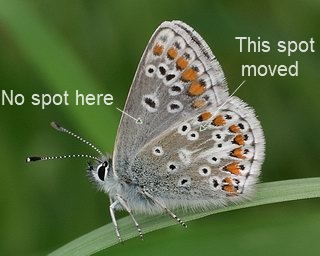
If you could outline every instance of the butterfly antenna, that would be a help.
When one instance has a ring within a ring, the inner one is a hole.
[[[59,159],[76,158],[88,158],[93,159],[97,161],[101,161],[97,157],[85,154],[70,154],[70,155],[52,156],[41,156],[43,157],[38,156],[34,156],[28,157],[26,158],[26,162],[33,162],[37,161],[54,160]]]
[[[74,133],[63,127],[57,123],[55,122],[51,122],[50,125],[55,129],[58,131],[65,133],[69,135],[70,135],[83,143],[87,145],[96,151],[99,155],[103,156],[103,153],[94,145],[88,141],[87,141],[80,136]]]
[[[69,154],[71,155],[51,156],[45,156],[39,157],[41,156],[36,156],[28,157],[25,162],[31,162],[49,160],[63,159],[70,158],[88,158],[93,159],[99,162],[99,158],[90,155],[84,154]],[[55,122],[51,122],[51,126],[58,131],[68,134],[85,144],[92,148],[101,156],[103,156],[103,153],[94,145],[88,141],[87,141],[78,135],[72,132]]]

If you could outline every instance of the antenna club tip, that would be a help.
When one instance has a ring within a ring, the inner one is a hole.
[[[50,123],[50,124],[52,128],[53,128],[59,131],[62,131],[62,126],[61,126],[57,123],[53,121]]]
[[[42,159],[41,157],[34,156],[32,157],[27,157],[26,160],[27,163],[38,161]]]

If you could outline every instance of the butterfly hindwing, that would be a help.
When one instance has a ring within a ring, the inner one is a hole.
[[[215,108],[227,99],[227,89],[222,69],[204,40],[189,26],[179,21],[163,22],[152,36],[139,64],[125,107],[124,111],[136,118],[140,118],[144,124],[136,124],[133,119],[123,115],[119,126],[113,160],[114,168],[119,176],[131,176],[131,164],[143,146],[152,140],[191,116],[195,116],[200,113],[206,108],[210,107]]]
[[[229,199],[234,201],[248,197],[251,193],[253,186],[257,181],[259,174],[264,152],[264,140],[261,127],[252,109],[236,97],[232,97],[228,103],[214,116],[216,109],[208,107],[198,115],[185,120],[166,132],[160,135],[141,149],[132,166],[136,171],[134,175],[141,185],[163,200],[167,206],[176,207],[216,207],[226,204]],[[200,132],[199,127],[205,123],[210,120],[206,130]]]

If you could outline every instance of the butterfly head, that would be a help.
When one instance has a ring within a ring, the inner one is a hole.
[[[107,155],[107,156],[102,155],[101,157],[96,160],[94,164],[93,164],[89,162],[88,164],[87,173],[91,181],[96,184],[98,188],[102,190],[106,186],[109,179],[112,179],[113,174],[112,169],[112,160],[111,156]]]

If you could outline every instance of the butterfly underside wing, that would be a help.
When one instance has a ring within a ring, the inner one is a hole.
[[[192,28],[180,21],[162,22],[152,36],[139,64],[124,110],[132,116],[142,120],[143,124],[136,124],[134,120],[123,114],[118,131],[113,158],[113,173],[121,180],[128,181],[142,188],[168,208],[213,208],[248,197],[257,181],[264,156],[264,136],[259,122],[256,118],[253,110],[237,97],[228,98],[227,86],[222,69],[206,43]],[[133,211],[144,212],[151,212],[154,210],[136,207],[134,203],[127,202]],[[206,124],[204,131],[199,128]]]
[[[249,198],[258,179],[264,156],[265,141],[262,129],[252,108],[237,97],[229,96],[224,74],[217,60],[204,40],[191,27],[180,21],[162,22],[152,36],[140,61],[131,87],[118,130],[113,157],[104,154],[90,142],[54,122],[51,123],[52,127],[59,131],[70,135],[94,149],[100,155],[97,157],[85,154],[74,154],[58,156],[33,156],[26,158],[27,162],[81,157],[93,159],[94,163],[88,162],[87,172],[90,179],[102,190],[110,196],[110,214],[118,240],[122,241],[117,223],[115,211],[121,209],[128,212],[142,239],[144,235],[133,213],[161,213],[165,212],[183,226],[187,226],[172,210],[178,208],[189,210],[212,209]],[[134,119],[143,121],[138,123]]]

